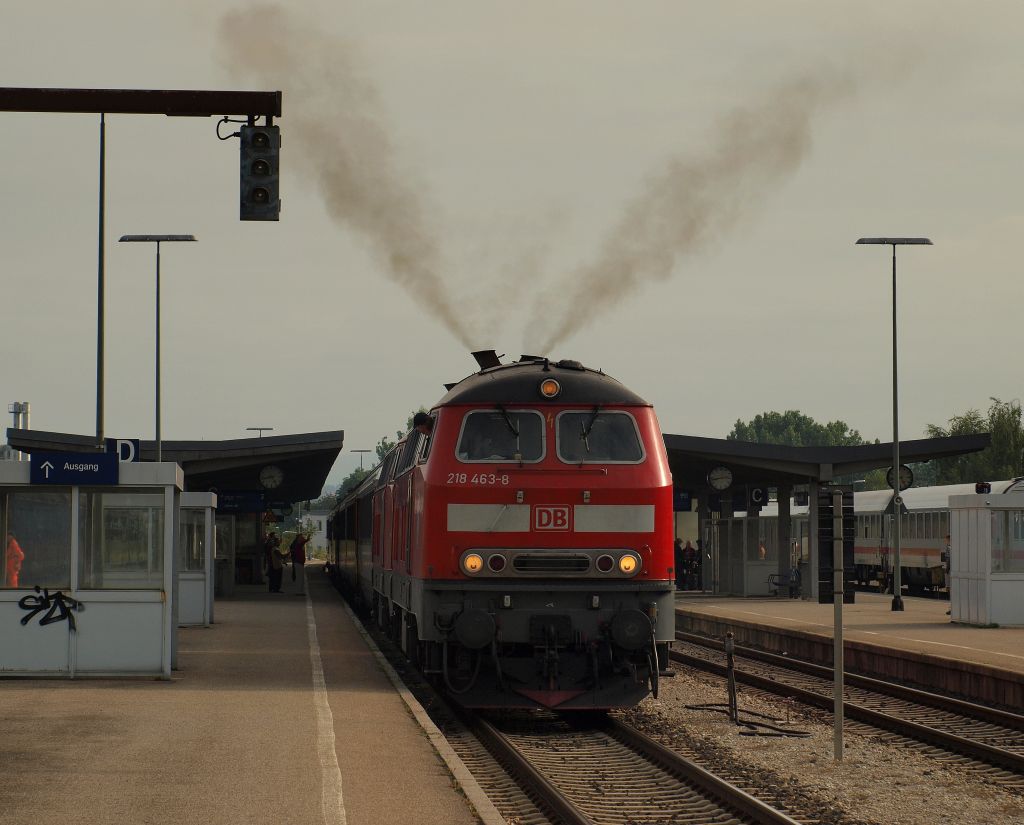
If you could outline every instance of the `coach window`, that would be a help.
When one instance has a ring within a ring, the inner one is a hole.
[[[433,435],[436,431],[437,425],[437,414],[435,413],[430,416],[431,420],[430,433],[421,438],[422,444],[418,461],[421,463],[426,461],[429,455],[433,439]]]
[[[381,488],[391,481],[391,472],[399,452],[393,448],[384,459],[381,469],[380,475],[377,482],[377,488]]]
[[[556,427],[557,449],[559,458],[566,463],[641,463],[645,456],[635,420],[631,414],[621,411],[605,411],[595,409],[583,411],[564,411],[557,416]]]
[[[534,410],[509,410],[497,409],[470,411],[464,418],[456,450],[457,459],[462,462],[511,462],[536,463],[544,458],[544,420],[540,413]]]
[[[29,589],[35,587],[70,588],[71,530],[71,490],[0,490],[0,588]]]
[[[409,434],[401,452],[401,457],[395,475],[396,477],[411,469],[415,462],[416,456],[422,436],[419,432],[413,430]]]

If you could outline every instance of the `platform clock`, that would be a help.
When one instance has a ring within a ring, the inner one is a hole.
[[[260,470],[259,477],[260,484],[266,489],[275,489],[279,487],[283,481],[284,475],[280,467],[273,465],[266,465]]]
[[[717,491],[723,491],[730,487],[733,481],[733,476],[732,472],[728,467],[722,466],[718,466],[711,469],[707,476],[707,481],[712,488]]]

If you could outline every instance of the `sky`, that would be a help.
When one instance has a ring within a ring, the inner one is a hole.
[[[344,429],[345,447],[328,480],[339,482],[368,450],[475,368],[471,349],[568,357],[605,370],[654,404],[665,432],[718,438],[764,411],[796,409],[822,422],[840,419],[869,439],[892,440],[891,248],[854,245],[864,236],[925,236],[935,243],[898,252],[900,437],[908,439],[969,409],[1022,397],[1016,327],[1022,302],[1024,63],[1018,55],[1024,8],[1020,3],[648,2],[451,0],[433,3],[306,0],[284,3],[41,0],[5,9],[0,36],[0,84],[8,87],[282,90],[281,219],[277,224],[238,221],[238,143],[216,139],[217,118],[106,117],[106,435],[154,437],[155,255],[151,244],[117,244],[122,234],[195,234],[199,242],[161,247],[162,437],[166,440],[244,438],[248,427],[273,427],[273,435]],[[30,401],[35,430],[95,433],[99,116],[0,112],[0,308],[0,401]]]

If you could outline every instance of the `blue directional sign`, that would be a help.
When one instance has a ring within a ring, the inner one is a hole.
[[[116,485],[119,480],[119,465],[117,453],[45,453],[33,452],[30,457],[30,481],[34,484],[87,485]]]

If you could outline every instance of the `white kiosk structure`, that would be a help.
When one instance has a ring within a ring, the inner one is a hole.
[[[214,604],[214,578],[216,494],[207,492],[186,492],[181,494],[178,564],[178,601],[177,620],[178,626],[208,626],[213,622]]]
[[[170,678],[177,633],[173,617],[176,570],[175,560],[183,472],[175,463],[117,463],[116,454],[32,454],[30,462],[0,462],[0,529],[3,533],[4,564],[0,568],[0,674],[33,676],[56,675],[151,675]]]
[[[1024,626],[1024,493],[1011,493],[1000,495],[972,495],[950,496],[950,619],[954,622],[979,625]]]

